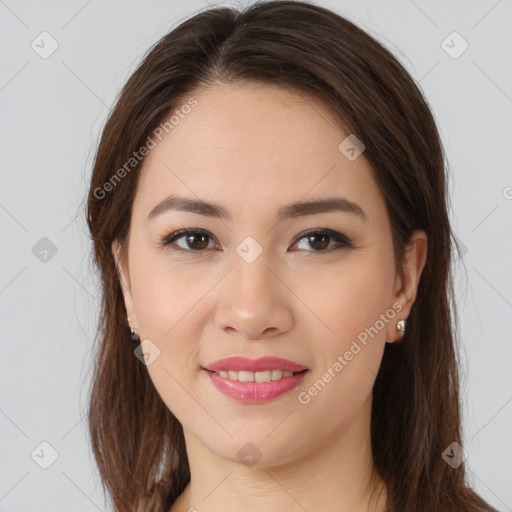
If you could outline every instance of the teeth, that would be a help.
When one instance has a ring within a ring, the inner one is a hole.
[[[289,377],[293,375],[293,372],[276,369],[277,370],[270,370],[254,372],[248,371],[222,370],[216,373],[222,377],[241,382],[268,382],[278,380],[284,377]]]

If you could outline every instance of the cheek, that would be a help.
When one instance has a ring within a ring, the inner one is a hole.
[[[334,410],[339,422],[349,422],[356,414],[371,393],[380,364],[385,346],[386,327],[389,320],[386,316],[388,305],[391,282],[378,266],[365,265],[363,271],[340,272],[337,278],[331,281],[329,289],[315,295],[309,304],[322,320],[318,328],[310,331],[310,338],[315,341],[314,345],[315,369],[310,380],[310,387],[306,387],[299,396],[299,402],[305,406],[319,423],[331,424],[333,420],[332,415]]]
[[[202,304],[201,299],[208,288],[201,280],[192,279],[178,270],[166,268],[162,263],[141,257],[139,261],[133,260],[134,266],[138,264],[133,281],[134,304],[140,329],[141,339],[151,340],[159,354],[146,368],[159,395],[170,411],[181,420],[189,414],[199,414],[204,413],[196,401],[191,400],[190,394],[196,395],[194,376],[198,371],[198,350],[201,337],[202,325],[200,318]]]
[[[333,339],[333,348],[339,349],[364,332],[366,328],[373,326],[390,307],[389,301],[392,291],[392,284],[391,273],[383,268],[381,262],[360,259],[357,264],[344,266],[332,267],[325,272],[325,279],[317,279],[314,288],[311,280],[301,281],[300,287],[294,287],[300,297],[306,297],[304,301],[315,314],[312,318],[321,320],[318,328],[325,334],[322,339]],[[385,337],[385,330],[379,321],[377,327]]]
[[[195,311],[200,304],[200,299],[208,288],[208,283],[199,272],[184,272],[179,264],[169,265],[170,258],[160,255],[154,256],[149,251],[133,254],[133,279],[132,284],[134,305],[141,332],[147,337],[153,337],[161,341],[165,339],[176,338],[176,332],[184,329],[186,324],[188,335],[192,334],[188,328],[195,326],[194,319]]]
[[[310,330],[309,338],[315,340],[314,353],[316,368],[315,373],[312,377],[313,388],[307,389],[301,403],[311,402],[311,409],[320,416],[326,414],[325,421],[329,420],[327,412],[338,404],[343,404],[342,416],[348,418],[356,412],[371,392],[381,362],[386,340],[386,328],[396,311],[389,311],[389,300],[392,289],[392,274],[389,270],[390,262],[385,262],[367,253],[352,261],[352,265],[340,266],[338,271],[330,271],[328,284],[314,294],[309,294],[308,304],[323,322],[317,322],[316,317],[312,317],[316,327]],[[303,288],[298,293],[304,295],[307,289]]]

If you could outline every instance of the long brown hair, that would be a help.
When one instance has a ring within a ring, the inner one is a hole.
[[[122,90],[104,128],[95,158],[87,204],[87,219],[102,285],[102,305],[89,405],[89,425],[92,447],[104,488],[108,490],[116,512],[140,510],[167,512],[189,481],[190,476],[182,426],[158,395],[147,371],[134,354],[135,345],[131,342],[119,278],[111,250],[112,241],[117,239],[125,251],[132,207],[142,160],[125,165],[146,142],[160,122],[196,90],[212,84],[253,82],[275,85],[322,99],[346,130],[365,142],[365,154],[384,197],[391,223],[397,272],[401,271],[405,245],[413,230],[423,229],[428,237],[428,257],[402,342],[387,344],[373,390],[371,441],[375,469],[387,484],[389,512],[482,511],[491,509],[466,483],[464,463],[453,469],[441,456],[454,441],[462,445],[457,352],[451,263],[453,236],[449,222],[445,155],[431,110],[414,80],[388,50],[355,24],[327,9],[302,1],[260,1],[240,11],[233,8],[211,8],[194,15],[162,38],[149,50]]]

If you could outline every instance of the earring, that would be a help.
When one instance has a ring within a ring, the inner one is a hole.
[[[400,332],[404,333],[405,331],[406,326],[406,322],[405,320],[401,320],[397,322],[397,328]]]
[[[139,339],[138,333],[136,328],[129,326],[130,328],[130,334],[132,341],[138,341]],[[128,316],[127,321],[128,319],[128,323],[130,322],[130,318]]]

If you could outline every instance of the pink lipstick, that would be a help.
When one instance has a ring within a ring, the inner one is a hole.
[[[217,389],[227,396],[244,403],[263,403],[272,400],[297,387],[309,371],[307,367],[282,358],[266,357],[254,360],[238,356],[233,356],[216,361],[203,368],[213,384]]]

